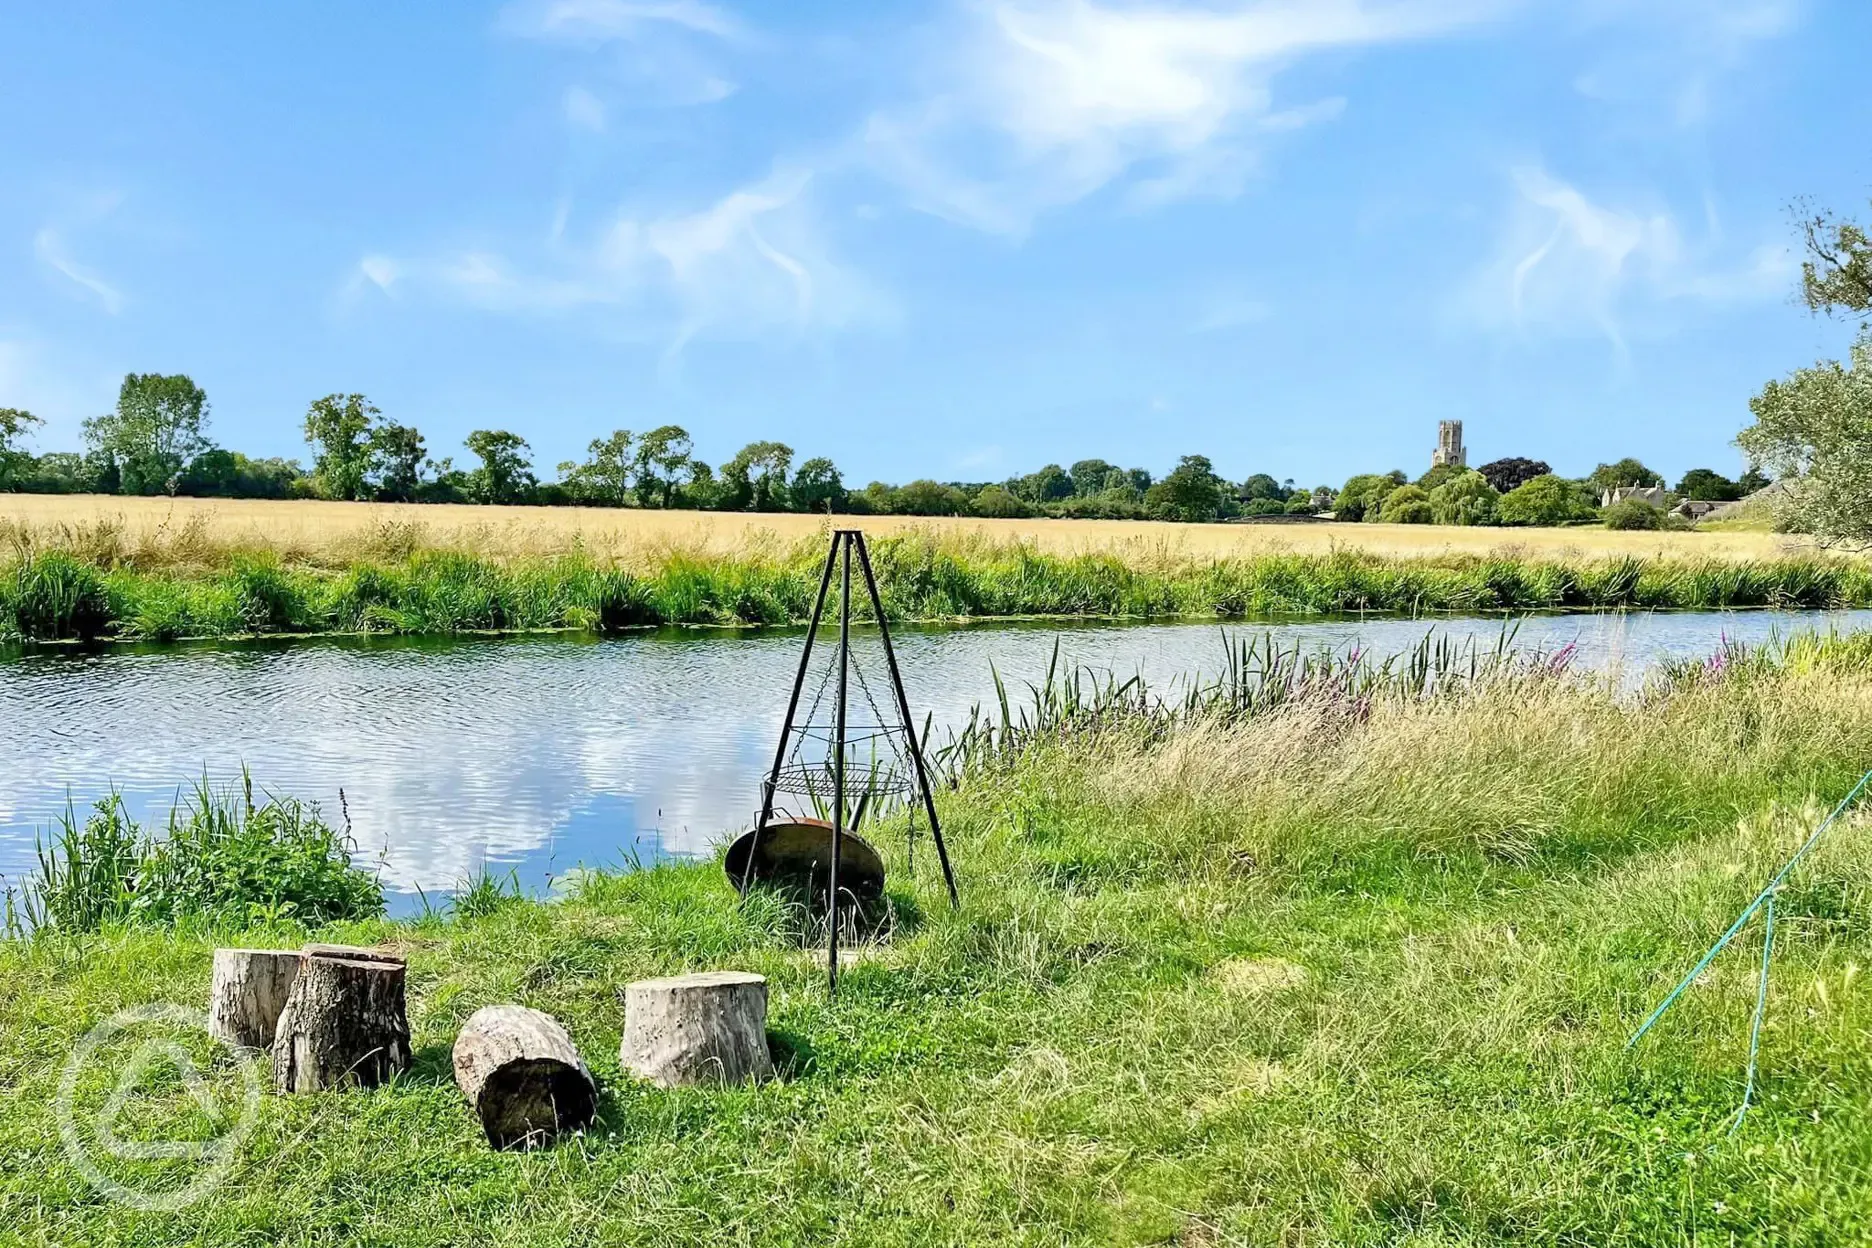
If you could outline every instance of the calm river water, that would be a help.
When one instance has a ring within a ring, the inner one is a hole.
[[[671,632],[599,640],[564,635],[449,641],[318,641],[28,655],[0,661],[0,874],[13,881],[32,866],[35,837],[72,801],[81,808],[115,786],[139,818],[166,812],[181,786],[202,775],[226,783],[246,764],[259,786],[317,801],[335,821],[341,788],[362,856],[380,860],[392,894],[445,891],[487,865],[536,889],[571,867],[702,852],[751,823],[804,634],[798,630],[743,634]],[[991,663],[1014,688],[1043,674],[1057,639],[1063,663],[1145,676],[1155,685],[1222,667],[1222,629],[1213,624],[1045,625],[903,629],[896,641],[915,714],[934,714],[938,736],[993,697]],[[1868,628],[1872,611],[1825,614],[1751,612],[1532,617],[1519,623],[1518,645],[1552,650],[1573,642],[1582,662],[1634,673],[1664,655],[1706,654],[1727,638],[1752,641],[1801,628]],[[1230,631],[1274,632],[1280,640],[1388,653],[1406,650],[1431,630],[1492,646],[1503,628],[1499,619],[1383,620],[1238,625]],[[875,662],[875,634],[865,633],[854,644]]]

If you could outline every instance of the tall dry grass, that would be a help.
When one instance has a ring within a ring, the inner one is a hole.
[[[146,567],[213,564],[235,553],[269,552],[287,561],[331,567],[423,549],[458,549],[493,558],[536,557],[575,553],[647,567],[675,550],[701,557],[744,555],[817,538],[830,526],[826,517],[606,509],[145,498],[0,494],[0,539],[91,551]],[[1030,544],[1051,554],[1114,553],[1134,562],[1252,556],[1275,553],[1322,554],[1343,548],[1390,557],[1466,555],[1568,559],[1615,556],[1758,560],[1805,549],[1800,539],[1761,532],[1616,532],[1595,528],[1510,530],[1374,524],[1263,525],[865,516],[835,518],[877,536],[915,532],[947,541]]]
[[[1872,650],[1865,635],[1799,635],[1779,643],[1666,670],[1635,693],[1614,673],[1574,672],[1564,656],[1429,646],[1379,665],[1364,657],[1305,656],[1271,646],[1246,648],[1235,675],[1161,701],[1136,681],[1072,689],[1070,675],[1055,675],[1030,694],[1031,705],[966,727],[943,759],[953,774],[989,784],[998,776],[1020,786],[1032,775],[1101,809],[1114,834],[1099,851],[1135,856],[1176,872],[1201,862],[1226,868],[1229,853],[1306,878],[1361,863],[1458,859],[1577,867],[1728,828],[1769,801],[1794,803],[1846,792],[1872,762]]]

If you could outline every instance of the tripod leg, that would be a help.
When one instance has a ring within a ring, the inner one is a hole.
[[[840,902],[840,869],[842,857],[846,787],[845,765],[851,602],[851,544],[853,532],[843,533],[842,581],[834,754],[834,789],[833,842],[828,912],[828,993],[835,996],[837,987]]]
[[[929,821],[932,840],[938,856],[952,908],[959,908],[959,896],[938,818],[925,763],[891,641],[886,616],[862,532],[854,531],[851,538],[856,544],[864,579],[880,632],[888,670],[914,768],[917,783]]]
[[[793,721],[804,684],[817,631],[821,623],[831,578],[839,547],[839,537],[835,534],[824,565],[799,665],[787,706],[771,770],[762,787],[762,803],[743,872],[741,886],[744,893],[750,882],[759,845],[772,816],[773,803],[780,770],[784,764]]]

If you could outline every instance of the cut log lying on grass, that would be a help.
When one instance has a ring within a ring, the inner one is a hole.
[[[626,1021],[620,1056],[623,1067],[664,1088],[707,1083],[734,1084],[771,1077],[773,1068],[765,1030],[768,988],[762,975],[724,971],[696,973],[630,983],[626,991]]]
[[[274,1085],[279,1092],[309,1092],[349,1085],[372,1088],[408,1067],[411,1058],[406,1010],[405,967],[400,961],[383,961],[307,952],[278,1020],[273,1055]]]
[[[457,1084],[480,1119],[490,1143],[500,1149],[539,1147],[551,1143],[560,1133],[585,1128],[596,1115],[596,1085],[566,1030],[549,1014],[516,1005],[492,1005],[476,1011],[466,1022],[453,1047],[453,1067]]]
[[[290,950],[216,949],[214,953],[211,998],[207,1027],[209,1034],[237,1048],[266,1049],[273,1044],[276,1024],[301,965],[301,953]]]

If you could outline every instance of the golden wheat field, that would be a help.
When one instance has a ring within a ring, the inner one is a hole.
[[[104,545],[141,553],[149,562],[188,561],[231,550],[270,549],[288,559],[324,563],[388,549],[458,548],[495,558],[580,551],[627,562],[676,549],[702,554],[727,554],[790,545],[828,531],[828,517],[791,514],[749,514],[556,507],[440,505],[0,494],[0,538],[31,545]],[[875,535],[909,532],[991,544],[1028,543],[1052,553],[1117,552],[1140,558],[1207,558],[1281,552],[1324,553],[1345,547],[1393,557],[1502,552],[1534,557],[1623,555],[1752,559],[1797,552],[1806,546],[1802,539],[1760,532],[1615,532],[1597,528],[1514,529],[1372,524],[1176,524],[1135,521],[842,516],[835,520]]]

